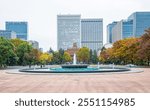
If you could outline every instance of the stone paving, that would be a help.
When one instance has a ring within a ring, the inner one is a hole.
[[[95,75],[29,75],[13,74],[9,74],[5,72],[8,70],[0,70],[0,92],[3,93],[52,93],[115,93],[113,92],[122,93],[149,93],[150,91],[150,68],[138,68],[135,70],[142,70],[145,72],[137,73],[121,74],[123,73],[117,74]]]

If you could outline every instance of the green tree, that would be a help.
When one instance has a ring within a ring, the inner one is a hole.
[[[93,58],[93,52],[91,48],[90,50],[90,54],[89,63],[92,63],[93,61],[92,62]]]
[[[60,56],[59,52],[55,52],[53,53],[52,64],[61,64],[60,60]]]
[[[95,64],[97,64],[99,59],[98,60],[97,51],[96,50],[92,51],[90,48],[90,57],[89,62]]]
[[[60,64],[64,63],[63,59],[64,51],[63,49],[59,49],[58,54],[59,52],[59,57],[58,58],[60,61],[59,60]]]
[[[95,64],[99,63],[98,62],[98,58],[96,50],[94,50],[93,55],[92,62]]]
[[[17,48],[17,55],[19,58],[18,64],[21,65],[28,65],[31,61],[32,57],[31,59],[32,55],[30,58],[30,55],[29,55],[32,50],[32,46],[31,45],[30,46],[28,42],[24,42],[20,44]]]
[[[16,53],[19,59],[17,63],[19,65],[34,65],[39,63],[39,57],[41,53],[38,49],[36,49],[32,48],[32,47],[28,42],[18,39],[11,39],[11,41],[14,45],[16,49],[15,48],[15,53]]]
[[[20,39],[16,38],[17,39],[10,39],[10,40],[16,48],[22,43],[26,42]]]
[[[53,55],[52,64],[63,64],[64,62],[63,56],[64,54],[64,50],[63,49],[59,49],[59,51],[56,51],[52,53]]]
[[[0,68],[5,67],[8,65],[12,65],[13,62],[14,64],[17,60],[17,57],[14,51],[15,51],[15,49],[14,45],[10,42],[11,41],[2,37],[0,37]]]
[[[89,48],[85,47],[80,48],[77,52],[77,57],[78,61],[85,63],[88,63],[90,58],[90,53]]]

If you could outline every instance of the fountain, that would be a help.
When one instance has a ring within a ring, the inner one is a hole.
[[[77,62],[76,58],[76,54],[74,52],[73,61],[73,65],[76,65],[76,60]]]
[[[99,70],[100,66],[98,61],[97,67]]]
[[[89,66],[86,64],[77,64],[77,60],[76,55],[74,52],[73,60],[73,64],[69,64],[61,65],[62,68],[87,68]]]
[[[113,70],[115,67],[114,62],[112,65]]]
[[[109,72],[117,72],[128,71],[131,70],[125,67],[121,67],[115,66],[113,63],[112,67],[106,66],[101,66],[100,68],[99,61],[97,65],[98,66],[90,66],[87,64],[78,64],[77,61],[76,54],[74,54],[73,59],[73,64],[66,64],[62,65],[59,67],[55,67],[41,68],[43,69],[39,68],[25,69],[18,70],[21,72],[39,73],[94,73]]]

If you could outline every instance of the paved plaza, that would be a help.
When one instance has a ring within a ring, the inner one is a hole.
[[[0,70],[0,92],[3,93],[9,92],[12,93],[33,93],[31,92],[40,93],[89,93],[111,93],[115,92],[122,93],[126,92],[129,93],[135,93],[133,92],[140,93],[146,93],[150,92],[150,68],[139,68],[135,70],[143,70],[144,72],[139,73],[135,73],[121,74],[123,73],[117,74],[113,74],[93,75],[67,75],[68,74],[60,75],[35,75],[15,74],[9,74],[5,72],[8,70]]]

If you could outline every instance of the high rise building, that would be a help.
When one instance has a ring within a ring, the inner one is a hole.
[[[0,37],[3,37],[8,39],[12,39],[16,38],[16,33],[12,31],[4,30],[0,30]]]
[[[69,49],[67,48],[72,48],[72,46],[75,42],[77,45],[77,47],[81,47],[81,35],[80,37],[81,29],[81,15],[57,15],[57,49],[59,50],[61,48],[65,50]]]
[[[81,22],[81,43],[82,47],[88,47],[90,49],[95,50],[97,51],[101,49],[103,45],[103,19],[82,19]]]
[[[118,22],[117,23],[112,29],[112,42],[116,42],[116,41],[126,38],[134,36],[133,35],[133,20],[122,20]]]
[[[150,28],[150,12],[136,12],[132,14],[127,18],[133,20],[133,36],[138,37],[144,34],[144,31],[149,28]]]
[[[17,38],[24,40],[27,40],[28,38],[28,23],[26,22],[6,22],[5,24],[6,30],[11,31],[12,31],[16,32]]]
[[[113,27],[117,24],[116,20],[115,22],[113,22],[107,25],[107,43],[112,43],[112,31]]]
[[[112,30],[112,34],[111,31],[109,31],[112,35],[112,42],[116,42],[115,41],[123,39],[129,37],[139,37],[144,34],[144,31],[149,28],[150,28],[150,12],[136,12],[132,14],[128,17],[128,19],[126,20],[122,20],[113,26]],[[109,37],[109,34],[108,35]]]

